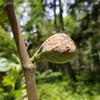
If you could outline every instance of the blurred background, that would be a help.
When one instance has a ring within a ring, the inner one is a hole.
[[[74,57],[69,63],[63,64],[55,64],[48,62],[40,62],[36,63],[36,81],[38,100],[100,100],[100,0],[18,0],[14,1],[15,9],[19,24],[20,24],[21,29],[30,58],[35,53],[43,42],[50,36],[56,33],[64,33],[70,36],[74,41],[77,47],[76,53]],[[18,56],[17,50],[15,44],[8,19],[6,17],[6,20],[2,21],[0,21],[0,100],[27,100],[27,96],[23,72],[21,66],[20,60]]]

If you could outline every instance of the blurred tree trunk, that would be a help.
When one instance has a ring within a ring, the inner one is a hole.
[[[92,72],[94,71],[94,70],[93,58],[92,51],[92,47],[91,42],[87,45],[89,46],[89,50],[90,54],[89,52],[90,62],[90,68],[89,68],[91,73]]]
[[[61,0],[59,0],[59,12],[60,10],[59,14],[61,14],[59,16],[60,20],[59,18],[60,22],[60,26],[59,31],[62,32],[64,31],[64,26],[63,17],[63,13]],[[69,61],[68,63],[65,64],[67,65],[65,65],[68,73],[71,79],[75,82],[78,80],[76,78],[74,72],[70,63]]]
[[[75,82],[77,82],[77,80],[75,76],[74,72],[70,63],[71,62],[69,62],[65,64],[67,71],[72,81],[73,80]]]
[[[60,19],[59,17],[60,23],[60,32],[63,32],[64,30],[64,26],[63,17],[63,13],[61,0],[59,0],[59,9],[60,13],[59,11],[60,16],[59,14]]]
[[[54,0],[54,23],[55,29],[57,29],[57,25],[56,18],[56,0]]]

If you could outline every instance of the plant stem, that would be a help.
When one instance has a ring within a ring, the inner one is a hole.
[[[8,19],[10,23],[14,37],[15,41],[18,51],[19,55],[22,65],[24,73],[26,85],[28,95],[28,99],[31,100],[37,100],[36,91],[35,77],[35,73],[34,66],[32,63],[27,51],[23,38],[21,32],[20,27],[17,20],[14,9],[13,1],[11,0],[6,0],[6,2],[4,6],[5,8],[6,14],[7,12]]]

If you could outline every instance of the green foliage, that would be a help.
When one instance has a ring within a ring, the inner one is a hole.
[[[10,60],[13,60],[12,56],[11,56],[13,53],[16,54],[16,50],[14,42],[14,40],[12,40],[11,35],[10,37],[9,33],[7,33],[4,29],[0,27],[0,57],[2,57],[6,58]]]
[[[73,36],[73,34],[77,34],[77,31],[75,31],[78,26],[78,25],[77,21],[73,19],[73,18],[70,14],[64,18],[64,22],[65,26],[68,26],[66,27],[65,27],[64,32],[71,36]]]
[[[54,83],[53,82],[51,86],[51,84],[44,83],[46,84],[41,84],[42,86],[43,87],[39,86],[38,87],[38,92],[37,90],[38,96],[38,100],[51,100],[49,99],[56,100],[65,100],[65,97],[67,100],[67,96],[66,93],[64,89],[65,88],[60,85],[58,85]]]
[[[5,2],[5,0],[0,0],[0,6],[2,6]]]
[[[77,76],[78,82],[75,83],[71,82],[67,75],[63,73],[66,72],[66,66],[64,67],[59,68],[58,65],[47,63],[37,63],[36,79],[37,85],[37,89],[38,99],[41,100],[100,100],[100,75],[98,74],[100,70],[100,15],[100,1],[98,0],[77,0],[73,3],[70,2],[70,0],[67,2],[67,0],[61,0],[66,2],[62,2],[63,8],[63,12],[65,13],[67,12],[66,16],[63,18],[64,24],[64,32],[72,37],[72,38],[75,42],[77,46],[77,52],[75,57],[71,63],[75,72],[75,74],[80,74],[78,75]],[[23,34],[25,38],[26,43],[28,44],[27,48],[30,55],[31,57],[36,51],[38,47],[50,36],[58,31],[59,32],[60,21],[58,12],[57,14],[56,12],[57,29],[56,30],[55,28],[54,22],[55,18],[54,13],[54,6],[53,4],[55,0],[15,0],[14,2],[18,18],[21,28]],[[0,80],[2,80],[2,85],[0,88],[0,100],[22,100],[27,97],[24,80],[20,63],[19,59],[16,55],[16,50],[14,42],[6,31],[11,31],[9,27],[9,24],[5,21],[6,17],[6,15],[3,8],[1,7],[4,1],[0,0],[0,70],[5,72],[6,74],[7,75],[3,77],[3,81],[1,77]],[[58,0],[56,4],[57,11],[59,9]],[[69,9],[66,12],[66,8],[64,5],[66,4]],[[91,72],[95,72],[96,73],[91,73]],[[52,70],[48,69],[52,68]],[[51,12],[48,11],[50,10]],[[61,72],[56,72],[59,71]],[[0,74],[1,76],[1,71]],[[86,74],[85,76],[83,75]]]
[[[73,100],[71,99],[78,100],[96,100],[100,99],[100,89],[99,91],[100,86],[99,83],[100,79],[99,81],[100,75],[98,74],[92,73],[92,74],[84,76],[85,77],[79,76],[77,76],[79,82],[75,83],[72,82],[68,79],[61,81],[57,82],[59,81],[55,82],[55,81],[52,83],[48,83],[38,84],[37,87],[38,99],[41,100],[56,100],[54,99],[59,100]],[[93,78],[94,76],[95,78],[95,79]]]
[[[79,100],[96,100],[100,99],[100,89],[99,91],[100,86],[99,81],[100,83],[100,77],[99,73],[95,73],[87,74],[84,76],[79,76],[77,75],[78,82],[74,83],[66,76],[62,74],[59,72],[53,72],[52,70],[48,70],[42,73],[38,72],[36,72],[37,87],[37,90],[38,100],[67,100],[65,99],[72,100],[72,99]],[[2,85],[6,87],[4,88],[7,88],[5,92],[1,86],[0,91],[0,99],[3,100],[22,100],[22,98],[27,99],[26,89],[25,88],[25,84],[24,82],[22,73],[18,72],[16,69],[17,66],[13,65],[15,66],[12,66],[8,73],[8,75],[3,77]],[[59,80],[58,77],[61,76],[62,78],[62,80]],[[19,76],[20,74],[20,78]]]
[[[10,64],[7,60],[6,58],[0,58],[0,72],[4,72],[9,70],[11,66],[10,65]]]
[[[60,72],[54,72],[50,69],[41,73],[37,71],[36,72],[36,81],[39,83],[46,82],[50,82],[56,79],[60,76],[62,76],[62,73]]]
[[[1,23],[5,21],[7,17],[3,7],[0,7],[0,23]],[[1,3],[1,2],[0,1],[0,3]]]
[[[23,91],[25,87],[23,78],[23,74],[21,72],[22,69],[20,64],[19,64],[12,62],[10,63],[8,60],[10,68],[8,72],[7,71],[7,76],[3,76],[3,78],[2,82],[3,87],[1,87],[0,90],[1,94],[0,92],[0,99],[3,100],[7,100],[5,99],[12,100],[21,100],[22,91]],[[6,63],[4,62],[3,62],[4,64]],[[7,59],[6,62],[7,64]],[[6,88],[2,88],[4,87]],[[19,77],[20,76],[22,77]],[[5,90],[6,89],[6,92]]]
[[[5,58],[0,58],[0,72],[5,72],[11,69],[12,68],[13,70],[15,66],[17,72],[20,72],[22,70],[19,58],[14,54],[12,54],[12,58],[16,61],[14,62],[12,62],[8,60]]]

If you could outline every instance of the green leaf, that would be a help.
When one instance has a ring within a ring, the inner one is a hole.
[[[5,0],[0,0],[0,6],[4,4],[5,2]]]
[[[4,22],[5,21],[7,17],[3,7],[0,7],[0,23]]]
[[[5,58],[0,58],[0,71],[3,72],[8,71],[10,68],[11,67],[7,59]]]
[[[4,76],[3,81],[2,82],[4,86],[12,86],[14,83],[15,85],[15,83],[11,77],[9,76]]]

